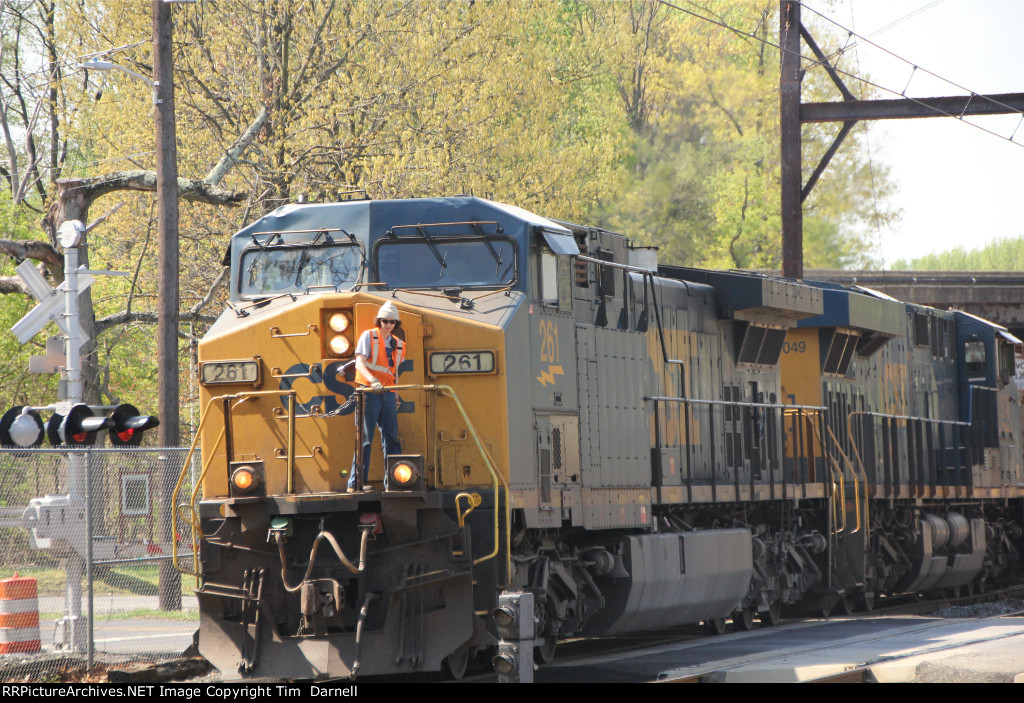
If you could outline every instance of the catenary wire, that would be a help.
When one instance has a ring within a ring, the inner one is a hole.
[[[857,81],[886,93],[898,96],[924,107],[938,115],[957,119],[961,122],[981,131],[1023,148],[1023,144],[994,131],[964,119],[963,114],[959,115],[947,112],[927,103],[922,100],[908,96],[900,92],[886,87],[864,78],[835,67],[831,67],[836,73]],[[753,39],[777,50],[795,54],[812,65],[824,67],[826,65],[815,57],[808,57],[796,52],[791,52],[780,45],[766,39],[706,16],[679,6],[667,0],[656,0],[660,4],[693,17],[720,27],[736,34],[741,37]],[[1024,114],[1024,112],[1002,104],[992,100],[992,102],[1007,108],[1013,113]],[[971,99],[976,97],[991,100],[990,98],[971,92]],[[957,85],[951,81],[946,81],[952,85]]]

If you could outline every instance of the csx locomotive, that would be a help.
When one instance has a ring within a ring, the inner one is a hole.
[[[783,605],[800,604],[819,610],[870,608],[876,598],[904,592],[963,591],[1017,580],[1021,542],[1021,412],[1013,377],[1013,335],[975,316],[902,303],[869,290],[740,273],[658,266],[653,252],[607,230],[548,220],[515,207],[472,197],[286,205],[233,235],[228,254],[231,302],[199,346],[202,476],[192,502],[179,490],[179,519],[190,523],[199,559],[175,563],[199,577],[200,652],[229,677],[315,678],[445,670],[459,677],[479,654],[511,681],[528,669],[534,655],[549,660],[560,638],[602,636],[698,623],[718,633],[730,617],[737,628],[776,623]],[[358,441],[357,420],[365,392],[350,379],[354,344],[385,300],[399,308],[406,353],[399,380],[401,457],[373,453],[367,491],[345,492]]]

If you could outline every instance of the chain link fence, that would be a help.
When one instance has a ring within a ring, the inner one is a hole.
[[[187,456],[187,449],[117,449],[79,451],[0,449],[0,680],[8,680],[15,669],[20,680],[38,680],[56,659],[76,658],[92,666],[95,659],[152,660],[179,655],[190,646],[199,623],[194,578],[181,576],[172,566],[171,496]],[[180,563],[192,568],[190,526],[179,514],[177,525]],[[188,502],[199,473],[198,456],[186,472],[178,502]],[[34,612],[38,612],[38,629],[33,628]]]

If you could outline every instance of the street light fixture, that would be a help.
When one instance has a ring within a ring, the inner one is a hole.
[[[105,72],[112,71],[118,71],[126,74],[150,86],[153,90],[153,105],[159,105],[161,101],[159,95],[159,82],[149,78],[142,74],[110,61],[98,59],[89,59],[77,64],[75,68]]]
[[[159,82],[151,79],[144,75],[122,66],[109,61],[93,58],[82,62],[76,65],[76,68],[89,70],[106,71],[114,70],[125,73],[153,87],[159,86]]]

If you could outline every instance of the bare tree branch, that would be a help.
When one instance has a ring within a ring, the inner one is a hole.
[[[228,273],[228,268],[224,267],[216,279],[211,285],[206,295],[203,299],[190,308],[187,314],[192,315],[197,314],[210,303],[216,290],[226,277]]]
[[[46,266],[47,271],[56,283],[63,281],[63,272],[64,264],[62,255],[51,245],[45,242],[30,240],[18,240],[0,239],[0,255],[6,255],[12,257],[18,262],[28,259],[40,261]],[[25,291],[19,285],[18,290]],[[15,280],[21,280],[15,276]]]
[[[135,171],[118,171],[100,176],[58,179],[58,183],[67,191],[81,191],[74,197],[90,202],[110,192],[128,190],[156,192],[156,172],[147,170]],[[230,190],[213,185],[202,180],[178,178],[178,191],[179,197],[191,202],[200,202],[217,205],[237,205],[249,197],[247,192]]]
[[[265,106],[246,130],[230,148],[203,180],[204,183],[211,187],[216,186],[234,165],[238,163],[241,154],[246,150],[266,124],[270,115],[270,110]]]
[[[142,311],[123,311],[95,320],[95,329],[97,334],[101,334],[107,330],[118,326],[133,323],[157,325],[157,313]],[[179,317],[181,322],[201,322],[211,324],[216,321],[217,317],[189,312],[182,312]],[[179,328],[178,337],[188,340],[188,335]]]

